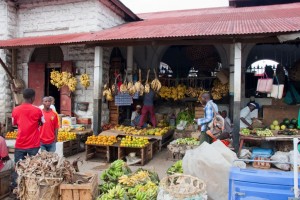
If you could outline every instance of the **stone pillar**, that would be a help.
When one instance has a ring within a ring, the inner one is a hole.
[[[133,46],[128,46],[127,49],[127,75],[128,81],[132,81],[133,65]]]
[[[234,96],[233,99],[233,122],[234,126],[233,133],[233,142],[236,153],[238,151],[239,143],[239,137],[240,123],[240,119],[241,99],[241,62],[242,54],[241,56],[242,51],[241,47],[242,47],[241,43],[236,43],[235,42],[233,51],[234,50],[233,54],[230,54],[232,57],[234,61],[234,65],[233,70],[234,68],[233,80],[234,78],[233,91]]]
[[[102,96],[103,80],[102,82],[103,76],[103,48],[99,46],[96,46],[95,48],[94,63],[94,83],[93,102],[93,107],[94,105],[93,114],[93,130],[94,134],[98,135],[100,133],[101,129],[101,122],[102,100]]]

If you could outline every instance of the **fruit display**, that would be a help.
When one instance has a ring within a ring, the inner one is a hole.
[[[66,85],[67,85],[70,91],[73,92],[76,90],[77,83],[77,79],[74,77],[73,77],[69,78],[69,79]]]
[[[179,112],[176,118],[176,124],[179,124],[181,120],[182,121],[187,121],[187,125],[189,124],[193,124],[195,116],[192,112],[188,110],[184,110],[184,111]]]
[[[83,73],[85,74],[81,74],[80,79],[80,83],[86,90],[90,85],[90,79],[88,75],[89,74]]]
[[[274,136],[273,132],[269,129],[257,129],[256,132],[257,136],[262,137],[270,137]]]
[[[278,131],[278,134],[285,135],[298,135],[299,134],[297,129],[286,129],[284,130]]]
[[[161,83],[157,77],[157,75],[155,69],[154,70],[155,78],[151,83],[151,87],[154,91],[159,92],[161,88],[162,84]]]
[[[127,81],[124,81],[120,86],[120,92],[123,93],[127,93],[128,92],[127,85]]]
[[[142,83],[141,72],[140,68],[139,71],[139,80],[134,84],[136,91],[137,92],[138,92],[140,96],[142,96],[144,92],[144,87]]]
[[[121,139],[121,141],[120,146],[123,147],[131,147],[142,148],[149,144],[149,142],[148,138],[144,137],[139,137],[125,136],[125,137]]]
[[[18,132],[16,131],[10,131],[12,132],[7,132],[5,136],[5,139],[16,139],[18,134]]]
[[[158,190],[159,179],[157,174],[153,172],[140,168],[136,172],[132,173],[130,169],[123,160],[117,160],[112,163],[110,167],[102,173],[100,177],[103,182],[100,186],[100,190],[101,194],[96,200],[105,200],[126,199],[147,200],[156,199]]]
[[[168,167],[167,173],[168,175],[172,175],[177,173],[181,173],[182,175],[183,171],[182,164],[182,160],[178,160],[177,162],[173,164],[169,169]]]
[[[290,119],[285,118],[280,124],[278,120],[274,120],[270,126],[270,129],[273,130],[281,130],[292,129],[296,129],[298,124],[298,120],[294,118],[289,120]]]
[[[131,135],[150,135],[161,136],[167,133],[170,129],[170,127],[157,128],[147,129],[136,129],[135,127],[129,126],[119,125],[121,126],[118,126],[114,127],[114,130],[122,131],[126,134]]]
[[[75,132],[70,132],[60,131],[58,132],[57,141],[60,142],[72,140],[76,140],[77,136]]]
[[[184,85],[177,85],[176,87],[172,87],[162,86],[159,92],[159,96],[164,99],[173,99],[175,101],[185,98],[186,86]]]
[[[91,145],[91,144],[96,145],[100,145],[109,146],[117,142],[117,140],[116,136],[111,136],[97,135],[99,136],[92,135],[87,138],[86,144]]]
[[[240,133],[243,135],[247,136],[251,134],[251,133],[250,129],[246,128],[243,128]]]
[[[193,146],[200,145],[200,142],[198,141],[194,138],[177,138],[179,139],[175,140],[175,144],[182,145],[189,145]]]
[[[215,79],[213,83],[213,85],[212,89],[211,94],[214,100],[219,100],[228,95],[229,91],[229,86],[228,82],[227,84],[222,84],[220,80],[219,79]]]

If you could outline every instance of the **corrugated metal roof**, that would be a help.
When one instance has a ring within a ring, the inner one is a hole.
[[[4,41],[0,41],[0,47],[5,48],[9,48],[25,46],[36,46],[62,44],[85,43],[94,43],[122,41],[149,40],[173,38],[204,38],[210,36],[238,36],[254,34],[280,34],[300,31],[300,3],[295,3],[291,4],[287,4],[267,6],[236,8],[229,7],[219,8],[212,8],[188,10],[139,14],[143,21],[131,22],[112,28],[92,33],[67,34],[63,35],[13,39]]]

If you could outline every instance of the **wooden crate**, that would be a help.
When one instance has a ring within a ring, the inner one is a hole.
[[[252,164],[253,167],[255,168],[266,169],[270,169],[271,167],[271,163],[265,162],[258,162],[254,161]],[[261,161],[263,160],[270,161],[270,158],[257,157],[259,158],[255,158],[254,160],[258,160]]]
[[[7,171],[0,172],[0,199],[2,199],[10,194],[10,187],[12,171],[11,170],[7,170]]]
[[[93,145],[86,145],[86,160],[92,159],[93,158],[97,158],[104,159],[108,162],[109,162],[113,161],[117,159],[117,155],[118,147],[116,146],[111,146]]]
[[[80,144],[79,139],[75,139],[77,140],[65,141],[63,143],[63,155],[66,157],[71,156],[77,154],[80,150]]]
[[[126,156],[130,153],[135,152],[137,157],[141,158],[141,161],[134,165],[139,165],[144,166],[147,162],[151,160],[153,156],[152,144],[151,141],[148,145],[142,148],[134,147],[118,147],[118,159],[125,159]]]
[[[60,187],[60,194],[61,200],[95,200],[98,195],[98,191],[97,186],[98,188],[98,183],[97,174],[86,174],[93,176],[90,182],[89,183],[81,184],[61,184]]]

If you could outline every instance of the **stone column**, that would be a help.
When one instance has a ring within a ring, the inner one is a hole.
[[[94,63],[94,84],[93,103],[94,108],[93,111],[93,130],[94,134],[98,135],[100,133],[101,129],[101,122],[102,100],[102,96],[103,80],[102,82],[103,76],[103,48],[99,46],[96,46],[95,48]]]

